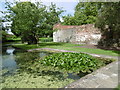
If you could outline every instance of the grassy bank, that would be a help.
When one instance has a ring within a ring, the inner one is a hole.
[[[26,50],[38,48],[50,48],[57,49],[68,50],[73,51],[84,52],[96,54],[100,54],[114,56],[118,56],[120,53],[120,51],[108,50],[98,49],[84,48],[80,48],[75,46],[82,46],[78,44],[64,43],[49,42],[42,42],[44,43],[40,43],[36,45],[32,45],[22,44],[17,44],[12,46]]]

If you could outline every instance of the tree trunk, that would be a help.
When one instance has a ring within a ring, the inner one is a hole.
[[[38,42],[37,38],[34,36],[29,36],[28,40],[28,44],[37,44]]]

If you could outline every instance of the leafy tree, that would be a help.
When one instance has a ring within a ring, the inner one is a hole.
[[[2,30],[2,31],[0,31],[1,32],[3,33],[1,33],[2,35],[2,42],[8,41],[7,40],[8,35],[7,32]]]
[[[65,21],[61,24],[67,25],[65,24],[70,25],[76,25],[76,18],[75,17],[68,14],[67,16],[63,16],[63,19]]]
[[[21,36],[22,41],[24,42],[28,42],[28,44],[35,44],[37,43],[39,39],[37,38],[44,36],[52,36],[52,34],[53,30],[52,32],[53,25],[59,22],[60,22],[60,20],[59,16],[63,11],[59,8],[56,7],[56,5],[51,3],[51,4],[47,9],[47,7],[43,5],[38,2],[34,4],[35,3],[27,2],[17,2],[15,6],[13,6],[9,3],[7,3],[7,7],[9,11],[10,15],[6,15],[6,19],[7,18],[12,21],[12,26],[11,28],[13,33],[17,36]]]
[[[5,26],[4,28],[3,23],[4,21],[2,17],[0,17],[0,42],[5,42],[7,39],[7,35],[8,35],[6,31],[5,30]]]
[[[12,20],[12,24],[11,31],[17,36],[21,36],[22,41],[24,42],[28,42],[28,44],[36,44],[38,41],[38,34],[37,25],[39,21],[40,20],[44,18],[44,16],[42,14],[44,13],[45,7],[39,3],[33,4],[35,3],[27,2],[17,2],[15,6],[10,6],[10,4],[6,5],[8,6],[8,10],[10,11],[10,19]]]
[[[79,3],[78,3],[75,9],[75,14],[74,14],[77,21],[76,20],[77,24],[77,25],[86,24],[88,24],[95,23],[97,15],[98,15],[98,11],[100,10],[101,6],[102,3],[96,2],[81,2]]]
[[[70,25],[80,25],[87,24],[91,24],[95,23],[98,13],[101,7],[102,3],[96,2],[80,2],[76,5],[75,10],[75,12],[73,17],[71,16],[69,16],[63,17],[64,22],[63,23],[63,24]]]
[[[38,41],[38,34],[37,25],[39,21],[39,20],[43,19],[42,13],[43,13],[45,9],[44,7],[38,8],[39,4],[38,6],[30,2],[21,2],[23,3],[19,3],[15,6],[17,7],[13,7],[14,12],[17,14],[15,18],[14,16],[12,27],[12,33],[13,31],[16,36],[17,34],[18,33],[20,35],[21,35],[23,41],[27,41],[29,45],[30,44],[36,44]],[[16,30],[18,30],[18,32],[17,31]],[[20,10],[17,10],[18,9]],[[15,33],[14,31],[15,30]]]
[[[120,2],[106,2],[108,3],[104,3],[101,9],[101,11],[98,17],[96,24],[97,27],[100,28],[100,29],[102,33],[102,37],[99,43],[99,45],[108,46],[120,47],[120,12],[119,14],[120,10]]]
[[[53,33],[53,25],[60,22],[60,17],[59,17],[63,11],[61,8],[57,8],[55,4],[51,3],[51,5],[49,6],[45,12],[44,17],[44,18],[43,22],[40,22],[39,29],[42,29],[40,31],[42,32],[40,33],[42,37],[43,36],[48,36],[52,37]]]

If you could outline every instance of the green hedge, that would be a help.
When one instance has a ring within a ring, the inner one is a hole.
[[[53,38],[39,38],[39,41],[44,42],[52,42],[53,40]]]

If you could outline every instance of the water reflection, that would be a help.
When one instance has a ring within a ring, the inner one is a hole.
[[[7,54],[13,55],[13,53],[15,50],[16,49],[9,47],[11,48],[8,47],[6,51]]]
[[[75,80],[80,79],[80,76],[77,75],[73,73],[68,73],[68,77],[66,78],[74,79]]]
[[[15,72],[15,71],[17,68],[18,67],[15,60],[15,55],[13,53],[15,49],[11,47],[6,47],[8,48],[4,47],[6,48],[2,47],[4,48],[3,51],[4,49],[3,53],[4,52],[2,56],[2,69],[8,71],[4,73],[11,73]]]
[[[44,57],[51,54],[51,53],[46,52],[42,51],[39,53],[39,57],[43,58]]]
[[[14,47],[4,47],[2,48],[3,52],[2,50],[3,53],[2,58],[2,70],[6,71],[8,71],[2,74],[7,74],[7,75],[15,72],[17,68],[18,70],[19,66],[18,64],[22,62],[23,63],[24,65],[24,60],[23,59],[25,59],[25,62],[27,58],[28,60],[30,55],[31,56],[32,54],[32,58],[29,59],[32,59],[38,57],[44,57],[50,54],[51,53],[45,52],[42,51],[42,52],[31,53],[33,52],[29,53],[31,52],[26,52],[22,50],[13,48]],[[17,57],[21,56],[21,54],[28,55],[26,56],[22,56],[22,59],[21,57],[22,61],[20,60],[21,62],[18,62]]]
[[[18,67],[16,62],[15,59],[15,55],[3,55],[2,58],[2,67],[3,71],[4,69],[8,70],[6,71],[10,73],[16,72],[15,71]]]

